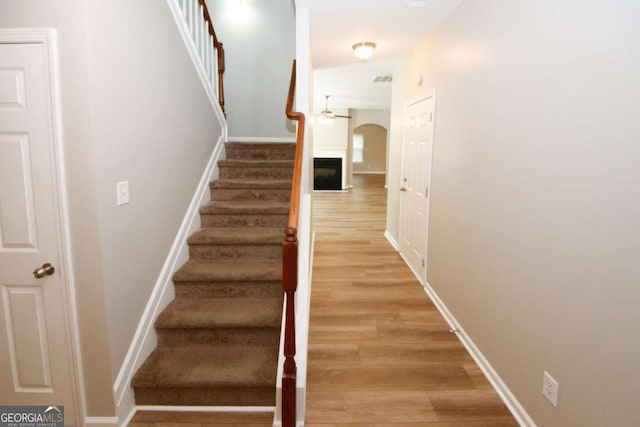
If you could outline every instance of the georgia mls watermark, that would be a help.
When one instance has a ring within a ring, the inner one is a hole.
[[[64,406],[0,406],[0,427],[64,427]]]

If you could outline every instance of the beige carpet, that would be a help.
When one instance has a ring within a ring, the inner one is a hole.
[[[202,228],[189,238],[190,258],[173,276],[176,298],[158,317],[155,324],[158,335],[158,346],[137,372],[132,382],[138,405],[274,406],[283,294],[281,283],[282,242],[287,221],[295,144],[257,144],[227,143],[226,158],[218,163],[220,178],[210,184],[212,202],[200,209]]]

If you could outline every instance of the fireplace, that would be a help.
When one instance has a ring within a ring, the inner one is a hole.
[[[342,190],[342,158],[314,158],[314,190]]]

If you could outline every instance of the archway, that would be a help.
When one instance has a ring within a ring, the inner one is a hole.
[[[353,175],[360,174],[386,174],[387,156],[387,129],[377,124],[367,123],[354,128],[352,140],[350,146],[351,172]]]

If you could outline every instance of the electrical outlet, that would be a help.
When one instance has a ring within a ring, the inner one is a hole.
[[[120,206],[129,203],[130,199],[129,186],[129,182],[127,181],[120,181],[122,182],[117,182],[117,205]]]
[[[558,392],[559,384],[549,373],[545,371],[543,378],[543,388],[542,393],[551,403],[555,407],[557,406]]]

